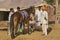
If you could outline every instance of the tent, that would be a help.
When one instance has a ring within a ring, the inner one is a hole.
[[[22,9],[23,9],[27,8],[31,6],[38,5],[42,2],[44,1],[42,0],[0,0],[0,11],[3,11],[1,10],[6,11],[7,11],[11,8],[17,9],[15,8],[18,6]]]

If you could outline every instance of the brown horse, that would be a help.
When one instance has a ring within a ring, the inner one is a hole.
[[[14,38],[15,37],[15,33],[16,33],[18,28],[18,24],[22,23],[23,25],[23,31],[24,33],[25,25],[26,23],[28,28],[28,34],[30,29],[29,28],[29,17],[26,18],[24,15],[23,17],[21,13],[17,12],[16,12],[11,16],[10,25],[11,38]],[[22,18],[24,17],[24,19]]]
[[[24,32],[25,26],[26,23],[27,25],[27,27],[28,31],[27,31],[30,35],[31,31],[30,27],[31,28],[29,25],[30,13],[34,11],[31,10],[34,10],[33,7],[30,7],[30,8],[22,10],[21,9],[21,12],[17,12],[16,12],[11,16],[10,23],[10,28],[11,34],[11,38],[14,38],[15,34],[16,33],[18,28],[18,24],[22,23],[23,27],[23,34],[25,31]],[[27,12],[28,15],[27,18],[25,14]],[[20,13],[23,12],[23,14],[22,16],[22,13]],[[25,12],[24,14],[24,10]]]
[[[15,30],[19,27],[17,27],[19,23],[24,23],[22,22],[23,20],[22,16],[19,12],[15,12],[11,17],[10,24],[10,26],[11,38],[14,38],[15,34],[17,31]]]

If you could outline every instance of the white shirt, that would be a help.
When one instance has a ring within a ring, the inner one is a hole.
[[[40,13],[39,9],[36,9],[35,12],[35,17],[36,21],[40,21]]]
[[[12,16],[13,12],[10,12],[9,15],[8,19],[10,23],[11,14]]]
[[[24,20],[24,17],[28,18],[28,14],[27,11],[23,10],[22,12],[21,10],[21,13],[23,17]]]
[[[47,11],[42,11],[41,16],[43,16],[41,17],[42,24],[48,24],[48,14]],[[47,18],[45,19],[45,18]],[[47,20],[46,20],[47,19]]]
[[[42,15],[42,10],[40,10],[40,14],[39,19],[40,17],[40,22],[42,17],[41,13]]]

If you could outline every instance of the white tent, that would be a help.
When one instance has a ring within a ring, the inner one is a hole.
[[[22,9],[27,8],[31,6],[38,5],[42,2],[44,1],[42,0],[0,0],[0,11],[7,11],[11,8],[17,9],[15,8],[18,6]]]

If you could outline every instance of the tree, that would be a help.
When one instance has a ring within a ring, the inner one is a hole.
[[[58,0],[58,1],[60,5],[60,0]]]
[[[44,0],[49,4],[54,4],[54,0]]]

